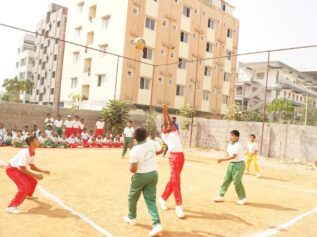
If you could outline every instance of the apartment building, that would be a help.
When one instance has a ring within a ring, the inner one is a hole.
[[[167,103],[171,108],[178,109],[185,105],[194,106],[198,111],[220,115],[224,113],[228,105],[234,101],[234,90],[236,71],[236,58],[231,56],[237,52],[239,23],[233,15],[234,8],[225,2],[220,0],[213,1],[209,0],[123,0],[119,1],[99,0],[76,1],[70,8],[67,29],[67,40],[86,45],[87,49],[68,44],[65,51],[61,101],[65,107],[71,106],[71,95],[81,95],[82,99],[79,107],[89,109],[99,109],[105,106],[107,100],[115,98],[123,100],[138,107],[146,108],[150,106],[161,107],[163,103]],[[135,49],[132,42],[137,37],[143,37],[147,43],[147,47],[142,51]],[[114,56],[102,52],[109,52],[126,56],[119,60]],[[100,48],[101,52],[94,51],[89,48]],[[142,63],[133,60],[143,61]],[[227,56],[222,58],[218,56]]]
[[[276,99],[284,99],[292,102],[297,107],[305,105],[307,97],[314,98],[317,102],[317,90],[316,92],[317,80],[316,73],[312,72],[301,72],[294,68],[279,61],[272,61],[270,64],[268,77],[267,76],[267,62],[239,63],[239,69],[238,78],[236,85],[235,101],[240,105],[243,110],[248,111],[262,111],[264,102],[265,95],[266,77],[268,79],[267,96],[267,105]]]
[[[61,83],[65,43],[61,40],[65,39],[67,15],[67,8],[56,4],[50,4],[45,18],[40,21],[37,26],[37,33],[35,43],[36,47],[34,68],[33,69],[33,75],[34,87],[31,98],[31,103],[43,105],[58,105],[60,96],[60,89]],[[48,37],[58,38],[59,40],[53,39]]]
[[[23,36],[19,43],[17,59],[16,64],[16,77],[20,80],[32,80],[33,78],[33,68],[35,61],[35,36],[33,35],[27,34]],[[27,91],[21,95],[20,98],[23,102],[24,103],[29,103],[30,101],[31,91]]]

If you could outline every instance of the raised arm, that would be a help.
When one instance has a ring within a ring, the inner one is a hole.
[[[163,105],[163,115],[164,125],[164,129],[165,131],[168,130],[176,131],[177,130],[174,125],[172,121],[172,119],[168,111],[168,109],[167,105]]]

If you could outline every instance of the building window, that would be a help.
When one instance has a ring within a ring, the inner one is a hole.
[[[179,96],[184,96],[184,86],[180,85],[177,85],[176,88],[176,95]]]
[[[37,88],[36,93],[36,95],[39,95],[39,90]]]
[[[41,69],[44,70],[46,65],[45,61],[44,63],[43,61],[42,64]]]
[[[162,25],[166,27],[168,26],[168,24],[166,20],[163,20]]]
[[[61,23],[59,20],[57,23],[57,27],[60,27]]]
[[[165,50],[163,49],[161,49],[160,52],[161,55],[165,55]]]
[[[171,52],[170,55],[173,59],[175,56],[175,52]]]
[[[25,72],[21,72],[20,74],[19,72],[19,79],[20,79],[24,80],[25,78]]]
[[[102,28],[103,30],[108,29],[110,22],[110,16],[108,15],[109,16],[104,16],[102,19]]]
[[[229,96],[224,95],[222,101],[223,104],[228,104],[229,100]]]
[[[231,74],[225,72],[224,75],[224,80],[225,82],[229,82],[231,77]]]
[[[43,93],[40,93],[39,97],[39,101],[42,102],[43,100]]]
[[[178,68],[181,69],[186,70],[186,60],[181,58],[179,58]]]
[[[76,28],[75,29],[75,37],[76,39],[80,38],[82,29],[82,27],[78,27]]]
[[[57,55],[55,53],[54,57],[54,61],[57,61]]]
[[[222,3],[221,5],[221,9],[224,11],[226,11],[226,4]]]
[[[228,50],[226,52],[226,58],[227,60],[231,60],[232,52]]]
[[[188,39],[189,37],[188,33],[186,33],[182,31],[180,35],[180,41],[184,43],[188,43]]]
[[[265,76],[265,73],[256,73],[256,79],[261,80],[263,80]]]
[[[153,50],[149,48],[144,48],[143,51],[143,55],[141,56],[145,59],[152,60],[152,58]]]
[[[106,53],[108,49],[108,44],[104,44],[99,46],[99,50],[103,52],[100,52],[100,57],[102,57],[106,56]]]
[[[163,84],[163,80],[160,76],[160,78],[158,78],[159,83],[162,85]]]
[[[92,5],[89,9],[89,20],[92,22],[93,19],[96,18],[97,7],[95,4],[93,7]]]
[[[73,52],[73,63],[77,63],[79,59],[79,52],[77,51],[78,52]]]
[[[203,100],[205,101],[209,101],[210,92],[209,91],[205,91],[204,89],[203,94]]]
[[[54,70],[52,73],[52,78],[55,78],[56,72]]]
[[[82,2],[78,4],[77,7],[77,13],[80,14],[83,12],[84,2]]]
[[[227,32],[227,38],[231,38],[232,40],[233,36],[233,31],[230,29],[228,29]]]
[[[154,31],[155,29],[155,20],[151,19],[147,17],[146,16],[145,26],[146,28],[151,30]]]
[[[31,80],[33,75],[32,72],[27,72],[27,78],[25,78]]]
[[[133,76],[133,72],[130,70],[128,71],[127,72],[127,76],[130,78],[134,77]]]
[[[146,78],[142,77],[140,79],[140,89],[149,90],[150,88],[150,80]]]
[[[87,34],[86,41],[86,45],[90,45],[93,44],[94,40],[94,32],[88,32]]]
[[[186,6],[183,6],[183,15],[189,18],[190,16],[190,8]]]
[[[44,85],[44,77],[41,77],[40,84],[40,85]]]
[[[135,6],[132,10],[133,14],[138,15],[139,13],[139,12],[138,8],[135,8]]]
[[[205,76],[211,76],[212,71],[211,67],[207,66],[205,66],[204,73]]]
[[[211,53],[213,52],[213,43],[209,42],[207,42],[206,45],[206,52]]]
[[[97,87],[102,87],[105,81],[105,75],[97,75]]]
[[[209,19],[208,20],[208,28],[210,29],[214,29],[214,23],[215,25],[214,20],[210,19]]]
[[[54,88],[51,88],[51,95],[55,94],[54,93]]]
[[[77,86],[77,78],[71,78],[71,89],[75,89]]]

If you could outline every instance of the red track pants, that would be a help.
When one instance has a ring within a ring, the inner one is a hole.
[[[73,131],[73,129],[71,128],[66,128],[65,130],[65,134],[67,138],[71,136]]]
[[[24,201],[27,196],[32,196],[37,185],[37,180],[31,176],[24,174],[19,170],[16,168],[9,166],[5,169],[7,174],[17,186],[18,187],[18,191],[14,198],[11,202],[8,207],[16,207],[20,205]]]
[[[96,129],[96,137],[101,136],[103,135],[104,129]]]
[[[164,193],[162,195],[163,200],[167,200],[172,193],[173,193],[175,199],[176,205],[182,205],[181,184],[181,177],[180,177],[184,164],[184,153],[175,153],[171,152],[170,155],[169,161],[171,170],[171,174],[170,179],[167,185],[166,186]]]

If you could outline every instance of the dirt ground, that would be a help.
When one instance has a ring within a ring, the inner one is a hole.
[[[182,186],[185,211],[187,215],[187,219],[181,220],[177,219],[174,212],[174,203],[173,196],[168,202],[170,209],[166,211],[160,211],[162,223],[165,231],[163,236],[170,237],[218,237],[261,236],[262,232],[273,229],[317,207],[317,171],[293,166],[285,166],[269,161],[261,161],[261,171],[264,176],[260,179],[252,175],[245,175],[244,182],[248,198],[250,203],[244,207],[235,205],[236,196],[232,185],[226,196],[226,202],[222,204],[215,204],[213,200],[223,179],[227,164],[218,165],[214,158],[222,155],[218,152],[209,152],[189,150],[186,154],[186,163],[182,176]],[[127,214],[127,197],[131,175],[128,171],[128,161],[119,159],[121,150],[112,149],[43,149],[37,151],[37,165],[51,171],[51,175],[39,183],[44,189],[62,200],[67,206],[84,215],[114,236],[123,237],[140,237],[147,236],[151,226],[151,222],[143,198],[140,199],[138,207],[138,226],[129,226],[122,222],[122,217]],[[76,237],[93,237],[104,236],[81,219],[38,192],[40,199],[36,201],[25,201],[19,208],[24,212],[20,215],[12,216],[0,211],[0,237],[51,237],[55,236]],[[317,213],[314,212],[278,232],[275,236],[283,237],[288,236],[294,236],[316,237]],[[0,208],[4,209],[16,191],[16,187],[5,174],[5,168],[0,166]],[[158,161],[159,165],[158,197],[161,193],[169,177],[168,160],[160,157]],[[19,150],[12,148],[0,148],[0,160],[6,162]]]

